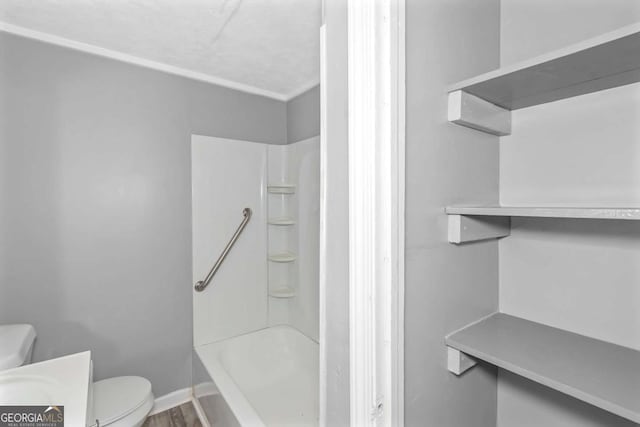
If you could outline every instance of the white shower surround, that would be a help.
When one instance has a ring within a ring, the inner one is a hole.
[[[271,291],[283,283],[289,284],[295,295],[291,298],[269,298],[269,325],[290,324],[318,343],[319,336],[319,253],[320,155],[319,138],[315,137],[284,146],[268,145],[268,164],[269,184],[295,184],[295,192],[287,195],[268,194],[268,211],[271,218],[290,217],[296,223],[290,226],[282,226],[270,225],[268,229],[269,251],[288,251],[297,255],[296,263],[284,264],[269,263],[269,287]]]
[[[268,310],[266,282],[267,271],[266,250],[267,241],[266,228],[266,204],[265,193],[267,166],[267,144],[202,136],[192,136],[192,234],[193,283],[203,279],[207,274],[243,218],[242,212],[245,207],[252,208],[252,217],[230,253],[207,288],[202,292],[193,292],[193,323],[194,345],[206,344],[267,327]]]
[[[219,342],[197,347],[196,352],[212,381],[208,387],[196,386],[196,397],[204,408],[208,407],[206,400],[219,394],[224,398],[226,405],[217,404],[215,408],[215,419],[225,419],[230,426],[236,419],[241,426],[261,427],[266,426],[317,426],[319,410],[319,381],[318,344],[292,327],[280,325],[268,328]],[[203,393],[199,390],[210,390]]]
[[[192,136],[193,236],[193,283],[204,277],[242,218],[241,212],[244,207],[253,208],[253,217],[206,291],[193,293],[195,350],[214,384],[215,393],[221,395],[227,405],[218,405],[217,411],[228,406],[241,425],[317,425],[319,414],[319,355],[318,346],[319,324],[319,238],[320,142],[318,137],[280,146],[201,136]],[[268,295],[273,284],[289,283],[294,295],[286,298]],[[296,254],[296,261],[290,263],[268,262],[268,255],[285,251]],[[273,194],[268,191],[269,185],[295,185],[293,194]],[[269,217],[291,217],[293,225],[269,225]]]

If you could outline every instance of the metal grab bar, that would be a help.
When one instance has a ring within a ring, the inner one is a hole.
[[[229,252],[251,218],[252,212],[250,208],[243,208],[243,214],[244,218],[217,260],[210,271],[207,275],[204,280],[198,282],[194,285],[194,289],[198,292],[204,291],[224,261]]]

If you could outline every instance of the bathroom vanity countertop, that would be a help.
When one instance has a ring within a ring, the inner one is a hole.
[[[68,426],[87,426],[87,417],[90,413],[92,373],[91,352],[87,351],[20,367],[0,372],[0,405],[23,405],[64,406],[64,424]],[[48,412],[56,410],[52,408]]]

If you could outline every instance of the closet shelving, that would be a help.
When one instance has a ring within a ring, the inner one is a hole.
[[[640,353],[631,349],[504,314],[497,313],[448,336],[445,341],[448,346],[534,381],[636,422],[640,422]]]
[[[501,313],[497,313],[478,321],[446,337],[449,371],[459,375],[474,365],[477,358],[625,418],[640,423],[640,351],[587,337]],[[640,82],[640,23],[528,60],[468,79],[449,87],[449,121],[486,133],[503,136],[511,133],[511,111],[630,84]],[[614,220],[640,220],[640,208],[611,207],[613,208],[489,206],[451,206],[444,209],[449,218],[449,242],[460,243],[507,236],[510,232],[510,217],[527,217]]]
[[[460,244],[475,241],[504,237],[510,235],[510,217],[528,217],[551,218],[580,219],[615,220],[640,220],[640,208],[589,208],[567,207],[537,207],[503,206],[451,206],[444,209],[449,221],[448,238],[450,243]]]
[[[640,220],[640,208],[589,208],[567,207],[532,207],[488,206],[452,206],[445,209],[446,213],[452,215],[491,216],[524,217],[560,218],[583,219],[601,219],[624,220]]]
[[[608,89],[633,83],[640,82],[640,24],[635,24],[616,31],[543,55],[489,72],[458,83],[449,87],[449,120],[455,123],[496,135],[506,135],[510,133],[510,111]]]

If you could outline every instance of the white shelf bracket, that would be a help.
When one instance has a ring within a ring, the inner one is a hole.
[[[476,241],[505,237],[510,235],[510,218],[506,217],[488,216],[480,217],[450,214],[448,217],[448,240],[450,243],[459,244]]]
[[[460,90],[449,93],[448,104],[448,120],[453,123],[498,136],[505,136],[511,134],[511,112],[508,110],[493,104],[478,97]]]
[[[476,360],[470,356],[454,348],[447,346],[447,369],[451,372],[458,376],[471,368],[477,364]]]

